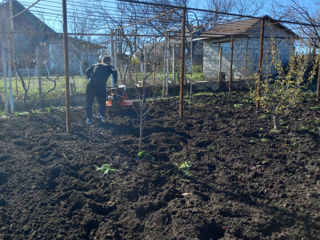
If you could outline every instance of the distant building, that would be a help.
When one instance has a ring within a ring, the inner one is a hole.
[[[290,30],[273,19],[267,16],[260,18],[254,18],[240,21],[236,21],[223,24],[219,24],[200,34],[197,38],[198,41],[203,41],[203,72],[206,79],[217,82],[219,81],[219,76],[221,76],[228,80],[230,75],[231,40],[233,36],[233,59],[232,64],[233,80],[236,82],[241,79],[245,79],[257,73],[258,67],[260,40],[261,22],[263,18],[265,22],[264,33],[263,58],[264,68],[271,62],[271,41],[274,41],[275,46],[277,46],[283,65],[289,62],[290,55],[294,50],[294,42],[298,36]]]
[[[45,75],[46,73],[64,75],[64,64],[63,41],[62,35],[56,32],[47,25],[28,10],[25,11],[25,7],[16,0],[12,0],[13,16],[23,11],[23,13],[13,18],[14,28],[14,37],[15,57],[17,64],[19,70],[24,73],[25,69],[35,68],[36,56],[36,50],[38,47],[41,63],[41,70]],[[69,70],[71,74],[82,74],[86,67],[98,61],[98,58],[102,48],[101,46],[69,37]],[[10,37],[10,24],[9,17],[10,10],[9,5],[9,1],[8,1],[0,5],[0,41],[6,42]],[[0,72],[2,72],[2,64],[0,61]]]

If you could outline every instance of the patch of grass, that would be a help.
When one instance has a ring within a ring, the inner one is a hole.
[[[261,142],[265,143],[271,141],[267,138],[261,138]]]
[[[214,93],[205,91],[203,92],[199,92],[194,94],[194,96],[213,96],[213,94]]]

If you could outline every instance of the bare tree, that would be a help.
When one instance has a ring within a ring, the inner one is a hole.
[[[316,9],[312,8],[308,8],[303,5],[301,5],[298,1],[294,0],[290,0],[285,4],[280,4],[274,3],[272,8],[274,16],[279,19],[292,21],[297,23],[294,27],[295,31],[301,36],[299,37],[305,38],[310,42],[313,47],[318,48],[320,47],[319,43],[320,41],[320,11]],[[300,25],[298,23],[301,23],[299,28],[296,27]]]

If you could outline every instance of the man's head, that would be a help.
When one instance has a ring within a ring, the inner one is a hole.
[[[110,66],[111,62],[111,58],[107,56],[105,56],[104,58],[103,56],[102,62],[106,64],[109,64]]]

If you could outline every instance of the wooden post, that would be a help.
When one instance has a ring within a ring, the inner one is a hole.
[[[68,46],[68,42],[67,19],[67,9],[66,0],[62,0],[63,18],[63,35],[64,55],[64,59],[65,79],[65,83],[66,87],[65,94],[66,114],[66,132],[69,133],[70,131],[70,104],[69,99],[70,95],[69,76],[69,65]]]
[[[233,74],[233,56],[234,40],[234,36],[231,36],[231,42],[230,57],[230,69],[229,84],[229,93],[230,93],[232,88]]]
[[[185,59],[185,23],[186,9],[185,6],[182,10],[181,29],[181,56],[180,75],[180,96],[179,109],[179,113],[180,119],[183,115],[183,95],[184,77]]]
[[[41,103],[43,99],[42,88],[41,73],[40,62],[40,50],[38,46],[36,48],[36,65],[37,69],[38,83],[38,89],[39,99]]]
[[[257,80],[257,85],[256,102],[256,108],[259,108],[260,106],[260,93],[261,77],[262,65],[263,53],[264,35],[264,19],[261,19],[261,23],[260,40],[259,57],[258,73]]]

